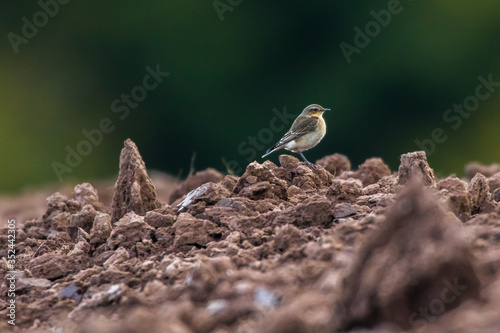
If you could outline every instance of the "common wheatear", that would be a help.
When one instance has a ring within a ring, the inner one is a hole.
[[[299,154],[307,165],[312,168],[315,168],[314,164],[308,161],[302,153],[303,152],[316,146],[326,134],[326,124],[322,116],[324,111],[328,111],[331,109],[326,109],[317,104],[313,104],[306,107],[300,115],[296,119],[292,125],[291,129],[273,146],[266,151],[262,158],[267,156],[275,151],[283,148]]]

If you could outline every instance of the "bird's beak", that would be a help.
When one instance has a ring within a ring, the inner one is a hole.
[[[325,111],[331,111],[331,109],[327,108],[322,109]]]

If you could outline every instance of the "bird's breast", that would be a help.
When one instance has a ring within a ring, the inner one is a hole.
[[[323,118],[321,117],[319,117],[318,126],[318,131],[321,138],[320,140],[325,136],[326,132],[326,124]]]
[[[323,119],[320,117],[317,126],[315,130],[299,138],[288,143],[285,147],[287,149],[294,152],[299,152],[307,150],[312,148],[318,144],[326,134],[326,125]]]

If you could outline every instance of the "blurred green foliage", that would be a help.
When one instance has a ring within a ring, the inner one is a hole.
[[[82,131],[97,128],[102,118],[109,118],[115,127],[70,173],[64,173],[63,180],[71,183],[109,177],[117,173],[119,153],[125,139],[130,138],[136,142],[149,169],[158,169],[182,176],[187,175],[192,154],[196,152],[195,169],[210,167],[225,170],[223,159],[244,170],[249,155],[241,153],[240,145],[269,125],[274,108],[297,114],[308,104],[317,103],[334,110],[324,116],[328,125],[327,135],[319,146],[305,154],[310,161],[335,152],[346,154],[356,166],[369,157],[380,156],[396,171],[400,154],[419,149],[414,140],[429,139],[434,128],[442,128],[448,140],[437,145],[429,161],[438,174],[462,173],[463,165],[472,160],[488,163],[500,160],[498,124],[500,120],[500,92],[493,94],[456,129],[442,119],[445,111],[474,93],[480,75],[500,81],[500,2],[491,0],[473,2],[462,0],[431,2],[402,0],[402,10],[347,63],[340,46],[342,42],[354,45],[355,27],[364,30],[367,23],[374,20],[372,12],[387,9],[388,1],[353,2],[341,1],[281,1],[265,2],[220,0],[232,9],[218,14],[213,1],[174,0],[168,1],[73,1],[59,5],[58,12],[15,52],[8,34],[22,35],[23,16],[33,23],[33,17],[41,8],[38,2],[5,2],[0,5],[0,27],[4,37],[0,45],[0,87],[2,94],[0,118],[0,193],[38,184],[58,182],[52,162],[65,163],[67,145],[75,149],[84,138]],[[157,66],[171,74],[122,120],[110,107],[113,101],[142,83],[148,66]],[[275,142],[287,129],[273,135]],[[259,160],[266,147],[256,151]],[[279,154],[269,156],[276,162]]]

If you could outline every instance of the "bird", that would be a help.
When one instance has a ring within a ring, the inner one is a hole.
[[[316,146],[326,134],[326,124],[322,116],[325,111],[330,111],[330,109],[321,106],[317,104],[311,104],[304,109],[300,115],[296,118],[288,132],[274,145],[266,151],[266,153],[261,157],[264,158],[275,151],[281,149],[285,149],[299,154],[304,161],[304,163],[312,169],[314,169],[315,165],[307,160],[303,154],[303,152]]]

